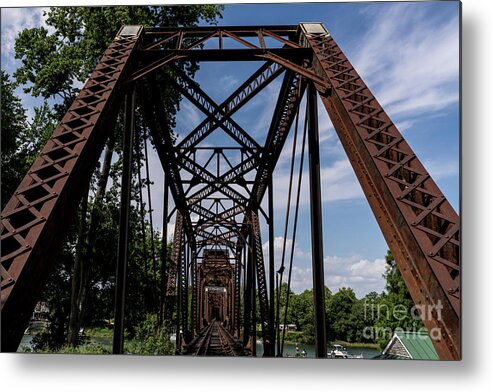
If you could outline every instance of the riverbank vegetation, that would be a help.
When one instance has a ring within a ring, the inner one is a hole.
[[[357,298],[352,288],[344,287],[335,292],[326,287],[325,292],[325,312],[327,336],[329,342],[351,346],[366,347],[383,349],[392,336],[396,328],[412,331],[416,331],[423,328],[423,324],[392,256],[389,251],[386,256],[386,268],[383,276],[386,282],[385,290],[381,293],[371,292],[367,294],[362,298]],[[298,294],[291,292],[288,304],[287,318],[284,319],[285,306],[287,295],[287,283],[281,289],[280,302],[281,316],[280,325],[296,325],[296,331],[287,331],[283,339],[287,342],[294,343],[313,344],[315,340],[313,318],[313,293],[311,289]]]

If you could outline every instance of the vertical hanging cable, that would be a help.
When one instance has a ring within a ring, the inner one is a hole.
[[[281,350],[280,354],[283,356],[284,343],[285,337],[285,333],[287,324],[288,308],[290,293],[290,289],[292,273],[293,261],[297,229],[298,215],[299,210],[300,194],[302,182],[305,149],[306,139],[308,124],[308,118],[305,114],[305,120],[302,143],[298,181],[297,195],[296,199],[292,238],[289,269],[288,276],[288,282],[287,293],[284,316],[284,325],[283,329],[281,346]]]

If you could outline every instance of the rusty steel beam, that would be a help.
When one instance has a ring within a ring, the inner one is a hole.
[[[200,165],[185,156],[182,157],[180,168],[181,167],[193,175],[199,177],[202,181],[204,183],[211,187],[211,193],[216,191],[221,193],[228,197],[236,202],[241,205],[246,206],[247,202],[244,196],[229,186],[227,182],[218,183],[217,177]]]
[[[292,62],[278,55],[268,52],[264,54],[258,56],[261,58],[272,61],[282,66],[287,69],[291,70],[311,81],[317,84],[319,89],[325,94],[329,94],[330,90],[329,89],[330,85],[327,80],[322,78],[318,75],[309,69],[308,70],[306,66],[302,66]]]
[[[265,269],[259,219],[257,211],[252,211],[250,216],[252,229],[252,244],[253,248],[252,252],[253,256],[254,267],[258,290],[258,298],[260,310],[262,333],[264,356],[269,357],[274,357],[273,344],[273,339],[272,335],[273,329],[269,315],[269,303],[267,285],[267,281],[265,273]],[[254,329],[256,328],[254,324]]]
[[[256,175],[255,182],[252,192],[251,206],[255,205],[260,206],[261,202],[269,184],[271,177],[281,153],[291,127],[294,121],[297,110],[302,98],[306,85],[301,76],[291,71],[287,71],[284,78],[280,93],[271,123],[266,140],[258,170]]]
[[[185,96],[200,110],[209,117],[210,121],[214,122],[220,127],[234,140],[240,145],[248,150],[255,149],[260,149],[258,143],[244,130],[233,120],[229,116],[225,116],[224,110],[220,110],[219,106],[200,88],[196,82],[191,79],[184,73],[180,70],[174,67],[175,79],[169,79],[178,89]]]
[[[189,206],[196,203],[210,195],[220,188],[222,188],[222,184],[235,183],[241,183],[244,175],[255,169],[257,165],[257,159],[254,155],[242,160],[242,161],[232,168],[225,173],[215,179],[214,184],[210,184],[201,189],[197,191],[192,195],[188,197],[187,202]]]
[[[163,60],[170,56],[177,56],[177,59],[206,62],[241,61],[259,61],[260,57],[266,53],[266,49],[270,53],[288,61],[297,62],[307,58],[311,52],[303,48],[296,49],[292,48],[271,48],[265,49],[259,48],[257,49],[198,49],[194,50],[180,49],[167,49],[161,50],[157,49],[143,50],[139,50],[139,55],[145,64],[150,64],[157,61]]]
[[[175,309],[177,293],[177,287],[179,262],[182,257],[182,243],[184,235],[183,228],[183,221],[181,213],[177,210],[176,217],[170,261],[167,266],[167,275],[164,299],[163,301],[164,315],[165,320],[171,321],[173,313]]]
[[[178,280],[179,284],[178,291],[179,305],[176,312],[180,314],[180,316],[177,321],[177,344],[179,340],[185,345],[189,340],[188,309],[188,279],[189,277],[188,270],[190,259],[190,250],[189,243],[184,242],[183,245],[184,246],[183,253],[179,267],[179,278]],[[179,333],[180,329],[184,332]]]
[[[334,40],[322,25],[300,25],[300,42],[313,50],[313,70],[330,81],[333,94],[321,98],[351,163],[415,304],[424,307],[423,321],[433,339],[433,343],[441,359],[457,359],[461,358],[460,339],[460,226],[459,217],[403,137]]]
[[[184,230],[193,248],[194,244],[193,229],[190,214],[186,205],[186,199],[177,162],[177,153],[174,147],[170,128],[167,119],[167,115],[164,109],[164,103],[161,96],[153,75],[148,75],[145,80],[145,86],[148,93],[146,94],[142,92],[141,95],[143,106],[144,119],[151,132],[152,139],[166,177],[167,182],[177,209],[182,214]]]
[[[234,336],[238,339],[240,334],[240,319],[241,287],[241,262],[242,248],[239,244],[241,240],[238,240],[234,254],[235,254],[234,278],[234,296],[233,327],[233,332]]]
[[[190,37],[202,37],[211,33],[212,32],[230,32],[241,37],[256,37],[259,30],[263,30],[265,35],[265,31],[283,37],[287,36],[293,38],[296,34],[298,29],[298,25],[265,25],[253,26],[209,26],[187,27],[153,27],[145,28],[145,37],[154,37],[165,36],[169,37],[176,32],[181,32],[185,33]]]
[[[110,129],[114,126],[123,95],[117,86],[132,69],[135,50],[139,42],[142,28],[136,25],[133,30],[127,26],[122,28],[106,51],[90,77],[23,180],[2,212],[1,239],[2,254],[1,307],[2,322],[1,351],[16,351],[42,289],[57,260],[56,254],[64,237],[65,230],[60,230],[60,224],[75,216],[78,203],[100,156]]]
[[[215,117],[217,112],[225,112],[220,121],[223,122],[237,111],[269,84],[282,72],[282,68],[276,63],[266,62],[221,104],[217,108],[212,115]],[[220,124],[216,121],[212,121],[205,119],[177,145],[182,153],[187,152],[216,129]]]
[[[199,325],[198,302],[199,292],[198,294],[199,287],[198,276],[197,253],[194,249],[192,254],[191,277],[192,292],[191,311],[191,331],[192,337],[195,337],[198,332],[200,328]]]

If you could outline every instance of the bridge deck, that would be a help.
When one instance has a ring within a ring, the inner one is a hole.
[[[220,321],[214,321],[202,329],[195,339],[191,341],[183,353],[184,355],[205,356],[240,356],[245,355],[243,345],[234,338],[222,325]]]

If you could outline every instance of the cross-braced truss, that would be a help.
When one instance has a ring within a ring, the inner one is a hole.
[[[214,279],[214,265],[206,264],[204,256],[222,252],[229,255],[226,295],[214,295],[214,303],[225,297],[220,316],[228,315],[228,327],[238,339],[242,329],[245,343],[255,321],[255,302],[251,293],[258,293],[265,355],[274,355],[275,341],[274,333],[272,276],[266,277],[259,216],[264,215],[272,231],[272,220],[260,206],[272,181],[272,175],[293,124],[305,90],[317,91],[328,113],[412,296],[415,303],[442,308],[441,317],[423,318],[427,328],[440,328],[441,337],[433,341],[441,359],[460,358],[460,225],[458,216],[378,102],[322,24],[305,23],[297,26],[245,26],[235,27],[145,28],[124,25],[2,213],[1,299],[2,303],[2,351],[15,351],[55,259],[52,255],[63,239],[62,221],[75,213],[77,205],[99,157],[124,95],[135,92],[165,174],[166,182],[174,201],[176,214],[173,247],[162,289],[165,318],[170,319],[176,310],[178,344],[190,341],[204,325],[204,275]],[[189,61],[254,61],[262,64],[222,103],[216,103],[178,64]],[[233,118],[237,112],[277,78],[283,78],[265,141],[257,140]],[[173,87],[206,117],[191,130],[180,130],[180,139],[176,142],[168,120],[161,88],[163,84]],[[315,104],[310,104],[308,114],[311,192],[318,192],[318,142]],[[316,313],[318,353],[325,352],[325,321]],[[321,241],[321,218],[312,214],[312,245]],[[314,271],[323,271],[323,253],[313,252]],[[219,130],[226,141],[220,145],[207,143],[209,137]],[[323,292],[323,279],[314,276],[315,291]],[[323,310],[323,296],[315,296],[315,307]],[[191,288],[191,315],[188,311],[189,284]],[[241,273],[247,283],[241,296]],[[217,279],[226,270],[218,265]],[[245,302],[243,318],[240,313],[242,297]]]

